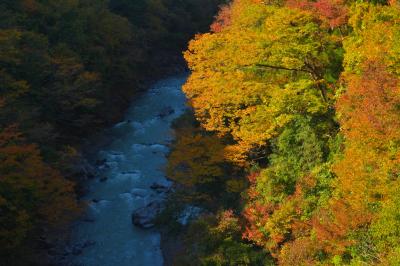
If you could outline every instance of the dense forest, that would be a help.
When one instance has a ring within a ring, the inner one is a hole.
[[[146,88],[146,81],[174,71],[182,52],[192,73],[183,88],[189,100],[190,110],[174,122],[176,139],[168,156],[167,175],[174,183],[174,192],[169,195],[167,206],[157,220],[174,246],[169,249],[167,265],[288,265],[400,265],[400,31],[400,4],[394,0],[348,1],[340,0],[1,0],[0,5],[0,265],[47,265],[40,253],[52,237],[62,232],[82,211],[80,184],[87,174],[82,167],[82,145],[85,139],[118,120],[127,107]],[[201,211],[197,218],[185,225],[178,223],[177,218],[187,206],[197,206]]]
[[[177,191],[170,197],[169,207],[162,222],[173,220],[178,210],[189,204],[202,207],[204,213],[185,228],[171,221],[168,229],[173,238],[179,239],[183,244],[177,249],[171,265],[400,265],[400,182],[400,93],[399,89],[400,67],[400,6],[397,1],[289,0],[235,0],[221,8],[208,33],[197,35],[184,55],[192,72],[184,88],[193,111],[175,122],[177,140],[169,157],[168,176],[177,183]]]
[[[44,246],[55,229],[59,230],[77,215],[82,208],[77,201],[79,183],[83,178],[82,170],[78,167],[82,157],[80,148],[84,139],[118,119],[133,98],[142,90],[145,81],[172,71],[180,54],[194,33],[207,30],[221,1],[217,0],[59,0],[1,0],[0,5],[0,265],[31,265],[39,255],[38,264],[46,264],[38,251]]]

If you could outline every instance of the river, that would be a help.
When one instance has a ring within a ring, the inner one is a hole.
[[[98,177],[88,183],[88,192],[84,198],[89,204],[84,218],[75,224],[72,231],[72,241],[76,247],[71,247],[69,260],[73,265],[90,266],[154,266],[163,265],[163,259],[160,247],[160,233],[153,229],[141,229],[132,225],[131,216],[133,210],[144,206],[150,202],[164,196],[149,188],[154,182],[164,184],[168,183],[163,169],[167,161],[166,156],[169,150],[168,146],[174,138],[170,123],[186,111],[186,99],[181,88],[186,79],[186,75],[180,75],[164,79],[156,83],[138,99],[134,101],[128,110],[123,121],[117,124],[103,134],[108,139],[107,144],[95,151],[95,159],[99,173]]]

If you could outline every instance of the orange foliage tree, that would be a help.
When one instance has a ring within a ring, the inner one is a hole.
[[[396,8],[377,6],[365,3],[353,6],[350,22],[355,32],[345,39],[345,71],[342,75],[345,87],[344,91],[337,100],[336,107],[341,128],[341,133],[344,139],[342,153],[337,158],[333,166],[333,170],[337,176],[334,195],[329,206],[316,214],[313,221],[316,236],[328,254],[337,255],[341,259],[345,258],[344,253],[355,261],[366,261],[370,263],[383,263],[381,256],[385,250],[380,250],[376,248],[377,241],[371,240],[374,233],[368,228],[379,220],[381,209],[391,198],[398,185],[400,150],[400,114],[398,108],[400,102],[398,56],[398,41],[395,37],[400,27],[394,22],[400,18],[400,11]]]
[[[57,225],[68,222],[74,216],[70,214],[79,211],[74,194],[73,184],[61,177],[60,173],[46,165],[42,160],[38,149],[35,145],[26,143],[18,132],[15,125],[1,130],[0,136],[0,238],[2,258],[10,258],[21,255],[14,252],[27,241],[27,236],[31,236],[33,230],[44,225],[48,226]],[[20,252],[24,252],[21,248]]]

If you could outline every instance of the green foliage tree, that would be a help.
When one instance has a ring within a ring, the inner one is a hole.
[[[184,255],[176,260],[175,265],[187,265],[189,262],[194,265],[215,266],[242,265],[240,266],[255,265],[273,265],[272,260],[268,257],[266,253],[261,250],[256,248],[250,243],[244,243],[241,239],[241,228],[238,219],[230,209],[215,216],[203,216],[190,225],[185,243],[187,248]],[[194,242],[197,250],[194,254],[192,251],[191,246]]]

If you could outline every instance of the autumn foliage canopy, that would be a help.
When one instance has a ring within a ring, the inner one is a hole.
[[[251,244],[258,254],[269,254],[263,259],[265,264],[272,263],[282,265],[400,265],[399,204],[400,114],[400,8],[395,2],[375,1],[364,2],[327,0],[309,1],[266,1],[236,0],[222,7],[211,27],[211,33],[199,35],[191,41],[185,56],[192,73],[184,88],[197,119],[205,130],[224,140],[225,160],[243,169],[243,176],[247,175],[247,188],[241,192],[241,204],[236,205],[234,216],[238,218],[236,230],[241,230],[241,239],[235,238],[236,243]],[[231,265],[218,263],[225,256],[219,253],[214,265]],[[262,265],[250,260],[240,265]],[[243,247],[239,252],[245,257],[250,253]],[[203,254],[197,257],[201,262]]]

